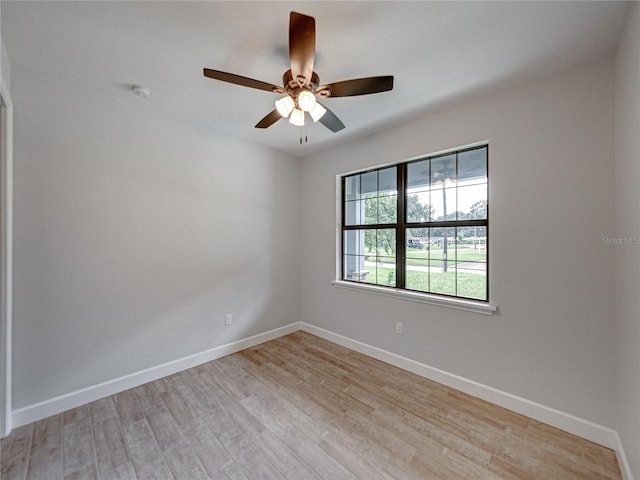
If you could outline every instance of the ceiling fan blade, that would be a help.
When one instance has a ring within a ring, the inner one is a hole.
[[[324,105],[322,105],[326,110],[325,114],[318,121],[323,124],[323,125],[331,130],[335,133],[345,128],[345,126],[337,116],[330,110]]]
[[[290,18],[289,41],[289,51],[291,70],[294,81],[300,76],[304,76],[306,85],[311,81],[313,72],[315,57],[315,18],[295,12],[290,12]]]
[[[336,82],[319,87],[318,91],[322,96],[333,97],[343,97],[363,95],[378,93],[393,90],[394,76],[379,76],[377,77],[371,77],[348,80]],[[323,95],[323,92],[328,90],[328,94]]]
[[[204,68],[204,75],[210,78],[230,83],[272,92],[277,92],[282,91],[282,88],[275,85],[246,77],[221,71]]]
[[[278,109],[274,109],[256,124],[254,128],[259,128],[263,129],[267,128],[276,122],[280,119],[283,118],[277,110]]]

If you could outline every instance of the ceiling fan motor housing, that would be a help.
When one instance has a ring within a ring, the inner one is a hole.
[[[297,91],[305,87],[314,93],[315,93],[320,81],[319,77],[316,72],[312,72],[311,80],[307,83],[304,76],[299,75],[297,79],[294,79],[291,70],[287,70],[283,75],[283,85],[286,91],[290,93],[294,91]]]

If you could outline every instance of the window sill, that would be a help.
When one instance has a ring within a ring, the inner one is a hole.
[[[331,282],[335,287],[340,288],[396,298],[461,310],[488,315],[492,315],[497,311],[497,307],[484,302],[438,296],[429,294],[396,289],[367,284],[339,280]]]

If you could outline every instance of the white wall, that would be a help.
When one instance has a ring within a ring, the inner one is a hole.
[[[116,86],[98,82],[92,91],[67,80],[34,75],[14,65],[15,145],[15,197],[14,410],[26,406],[294,322],[299,320],[299,247],[298,234],[300,161],[269,150],[223,138],[195,129],[188,121],[165,114],[161,95],[142,100]],[[224,313],[234,314],[234,325],[224,328]]]
[[[614,250],[602,245],[602,236],[613,235],[613,66],[610,58],[499,93],[471,100],[379,134],[305,159],[302,170],[302,321],[609,427],[614,426],[614,303]],[[484,140],[490,141],[490,301],[499,307],[499,314],[487,316],[340,289],[331,286],[335,273],[335,175],[346,172]],[[394,322],[404,321],[404,336],[394,335]]]
[[[634,240],[640,239],[640,7],[635,2],[628,18],[627,24],[616,54],[615,63],[616,80],[615,85],[615,232],[619,237]],[[640,297],[638,290],[640,283],[640,245],[633,243],[623,243],[615,248],[616,262],[616,331],[617,335],[616,352],[617,357],[616,368],[617,377],[616,428],[625,447],[631,469],[636,478],[640,478]]]
[[[11,67],[9,58],[5,48],[4,43],[0,36],[0,72],[4,83],[3,88],[6,88],[10,93],[11,81]]]
[[[0,253],[1,257],[0,290],[0,437],[8,434],[11,428],[11,363],[12,347],[11,343],[12,279],[12,164],[12,102],[10,90],[11,74],[11,65],[1,37],[0,38],[0,178]]]

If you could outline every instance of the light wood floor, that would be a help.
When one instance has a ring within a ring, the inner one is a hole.
[[[203,479],[387,479],[564,479],[621,478],[613,451],[302,332],[301,331],[290,335],[17,429],[2,442],[1,479]]]

